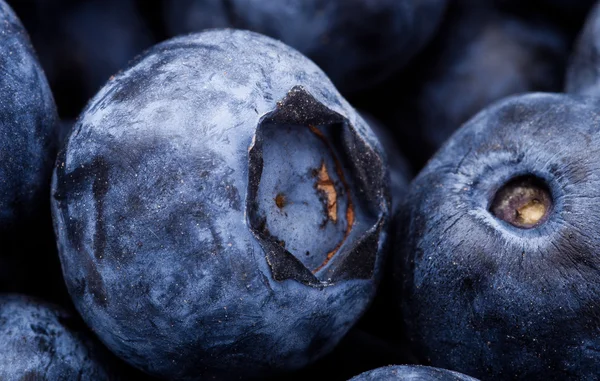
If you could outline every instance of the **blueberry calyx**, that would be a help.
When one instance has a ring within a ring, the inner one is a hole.
[[[544,181],[537,177],[532,175],[525,175],[513,178],[504,184],[496,193],[490,207],[490,212],[496,217],[518,228],[525,229],[530,229],[541,225],[547,220],[553,206],[553,202],[550,190]]]
[[[382,194],[375,189],[381,189],[385,171],[381,158],[357,133],[346,118],[323,105],[304,89],[298,86],[291,89],[283,100],[277,103],[277,108],[263,117],[258,125],[249,153],[249,185],[247,203],[247,220],[250,229],[263,248],[274,280],[278,281],[293,279],[307,285],[321,287],[346,279],[369,279],[373,274],[380,235],[383,227]]]

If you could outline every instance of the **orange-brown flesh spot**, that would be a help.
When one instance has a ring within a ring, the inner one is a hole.
[[[338,215],[337,210],[337,192],[335,188],[334,184],[330,177],[326,167],[325,163],[323,162],[318,172],[317,185],[317,190],[324,193],[327,199],[327,206],[328,218],[337,224]]]
[[[326,258],[320,266],[313,270],[313,274],[325,267],[338,251],[349,236],[355,221],[355,214],[351,196],[350,188],[346,180],[342,170],[342,166],[325,135],[318,129],[315,126],[309,125],[309,129],[325,143],[331,153],[335,163],[335,169],[345,189],[347,197],[347,207],[346,212],[347,224],[344,237],[336,246],[335,248],[328,253]],[[320,179],[322,171],[324,168],[329,181],[331,181],[323,163],[318,174]],[[337,218],[337,191],[336,193],[336,220]]]
[[[286,201],[285,197],[286,196],[281,193],[278,193],[275,198],[275,200],[276,206],[280,209],[281,209],[286,205]]]

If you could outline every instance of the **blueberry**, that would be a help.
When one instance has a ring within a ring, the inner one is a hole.
[[[459,373],[443,369],[423,366],[395,365],[379,368],[363,373],[351,379],[350,381],[477,381],[476,379]]]
[[[56,113],[54,103],[44,75],[36,59],[25,30],[11,9],[4,1],[0,1],[0,67],[2,71],[0,78],[0,134],[0,208],[0,231],[32,213],[35,207],[47,190],[54,146],[54,128],[56,121]]]
[[[68,298],[62,281],[50,215],[49,195],[52,165],[56,156],[57,134],[57,118],[56,107],[44,73],[37,59],[26,31],[16,15],[4,1],[0,1],[0,291],[18,291],[43,295],[54,300]]]
[[[249,31],[221,30],[177,38],[154,47],[106,85],[83,111],[58,158],[53,181],[53,214],[65,280],[77,309],[109,348],[125,360],[151,374],[174,379],[257,377],[300,368],[329,352],[355,322],[372,299],[379,276],[390,208],[387,172],[380,146],[369,127],[339,94],[323,72],[302,55],[279,42]]]
[[[597,200],[600,196],[600,138],[598,132],[598,101],[569,95],[535,93],[509,98],[484,110],[462,127],[432,159],[411,185],[402,210],[402,227],[398,233],[402,246],[394,253],[398,295],[403,308],[408,332],[422,360],[431,365],[451,369],[484,379],[517,379],[536,380],[595,379],[600,372],[600,315],[596,309],[600,301],[599,263],[600,239],[596,233],[600,219]]]
[[[57,117],[54,102],[45,77],[36,58],[26,32],[14,13],[4,1],[0,1],[0,163],[0,241],[8,237],[7,229],[16,229],[31,222],[37,209],[47,197],[55,148],[55,128]]]
[[[452,6],[437,36],[418,68],[419,72],[414,78],[413,90],[407,91],[396,118],[398,126],[407,126],[414,131],[400,132],[408,136],[419,167],[466,121],[486,106],[509,95],[533,91],[561,91],[563,84],[563,78],[569,51],[568,38],[564,32],[552,24],[538,20],[524,19],[481,4],[469,4]]]
[[[600,79],[598,74],[600,46],[600,38],[598,38],[600,31],[600,5],[596,5],[593,10],[589,13],[586,23],[580,34],[575,50],[571,58],[568,69],[567,74],[565,90],[570,93],[583,95],[600,96]]]
[[[317,63],[343,92],[353,92],[382,81],[409,62],[414,55],[423,48],[433,35],[446,7],[448,0],[382,0],[376,1],[360,0],[356,1],[338,0],[296,0],[288,1],[266,0],[184,0],[176,2],[168,2],[165,10],[168,31],[173,35],[215,27],[224,27],[228,26],[255,31],[275,38],[297,49]]]
[[[2,294],[0,298],[0,343],[0,379],[5,380],[114,380],[118,378],[109,352],[87,334],[78,320],[59,307],[26,296],[15,294]]]

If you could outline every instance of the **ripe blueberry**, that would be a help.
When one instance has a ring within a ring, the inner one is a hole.
[[[79,321],[60,308],[29,297],[15,294],[0,295],[0,357],[0,380],[72,380],[76,379],[97,380],[115,380],[117,376],[115,364],[109,352],[87,334]]]
[[[109,348],[125,360],[151,374],[178,379],[258,377],[302,367],[329,352],[364,311],[373,296],[379,274],[390,209],[387,172],[379,144],[367,125],[339,94],[321,70],[296,51],[276,41],[251,32],[224,30],[180,37],[154,47],[106,85],[82,113],[57,161],[53,185],[53,212],[63,270],[69,291],[79,312]]]
[[[600,300],[600,239],[596,232],[600,217],[598,206],[600,195],[600,144],[598,103],[593,99],[561,94],[536,93],[509,98],[485,110],[465,124],[433,158],[412,184],[401,213],[400,246],[395,255],[398,295],[405,317],[408,332],[422,360],[432,365],[455,370],[484,379],[516,379],[539,380],[594,379],[600,372],[600,314],[596,311]]]

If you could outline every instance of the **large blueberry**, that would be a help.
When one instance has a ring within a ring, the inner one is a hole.
[[[567,73],[565,89],[569,93],[592,96],[600,96],[600,77],[599,73],[600,63],[600,2],[589,14],[585,25],[580,34],[575,50],[572,54]]]
[[[424,362],[486,379],[563,380],[592,380],[600,373],[600,236],[596,233],[600,222],[600,157],[599,108],[596,100],[568,95],[535,93],[510,98],[482,111],[461,128],[433,158],[412,184],[405,201],[399,234],[402,245],[395,254],[397,282],[408,332]]]
[[[15,294],[0,295],[0,364],[0,379],[5,380],[103,380],[116,380],[117,376],[115,365],[109,352],[87,334],[78,320],[60,308],[29,297]]]
[[[26,32],[15,14],[4,1],[0,0],[0,242],[5,231],[20,223],[28,223],[27,219],[33,215],[42,200],[47,198],[56,137],[54,129],[57,119],[54,102],[45,77],[36,58]]]
[[[361,0],[356,1],[338,0],[294,0],[290,1],[268,0],[185,0],[176,2],[165,2],[168,30],[173,35],[215,27],[231,26],[254,31],[273,37],[295,48],[316,62],[342,91],[355,91],[380,82],[405,65],[432,37],[443,14],[448,0],[381,0],[377,1]]]
[[[395,365],[379,368],[363,373],[351,379],[350,381],[477,381],[476,379],[459,373],[443,369],[423,366]]]
[[[539,20],[521,18],[478,2],[478,4],[456,4],[449,9],[448,16],[441,25],[440,30],[420,64],[411,90],[404,93],[404,99],[398,100],[400,112],[395,117],[398,126],[410,131],[401,131],[408,139],[417,161],[423,163],[465,122],[479,111],[493,102],[510,95],[532,91],[561,91],[566,64],[569,52],[568,38],[564,32],[552,24]]]
[[[152,374],[177,379],[256,377],[301,367],[330,351],[359,317],[373,297],[380,268],[390,205],[384,156],[371,130],[335,89],[321,70],[298,52],[274,40],[251,32],[228,30],[185,36],[157,45],[109,82],[82,113],[57,161],[53,186],[53,214],[65,279],[77,309],[102,340],[120,357]]]

